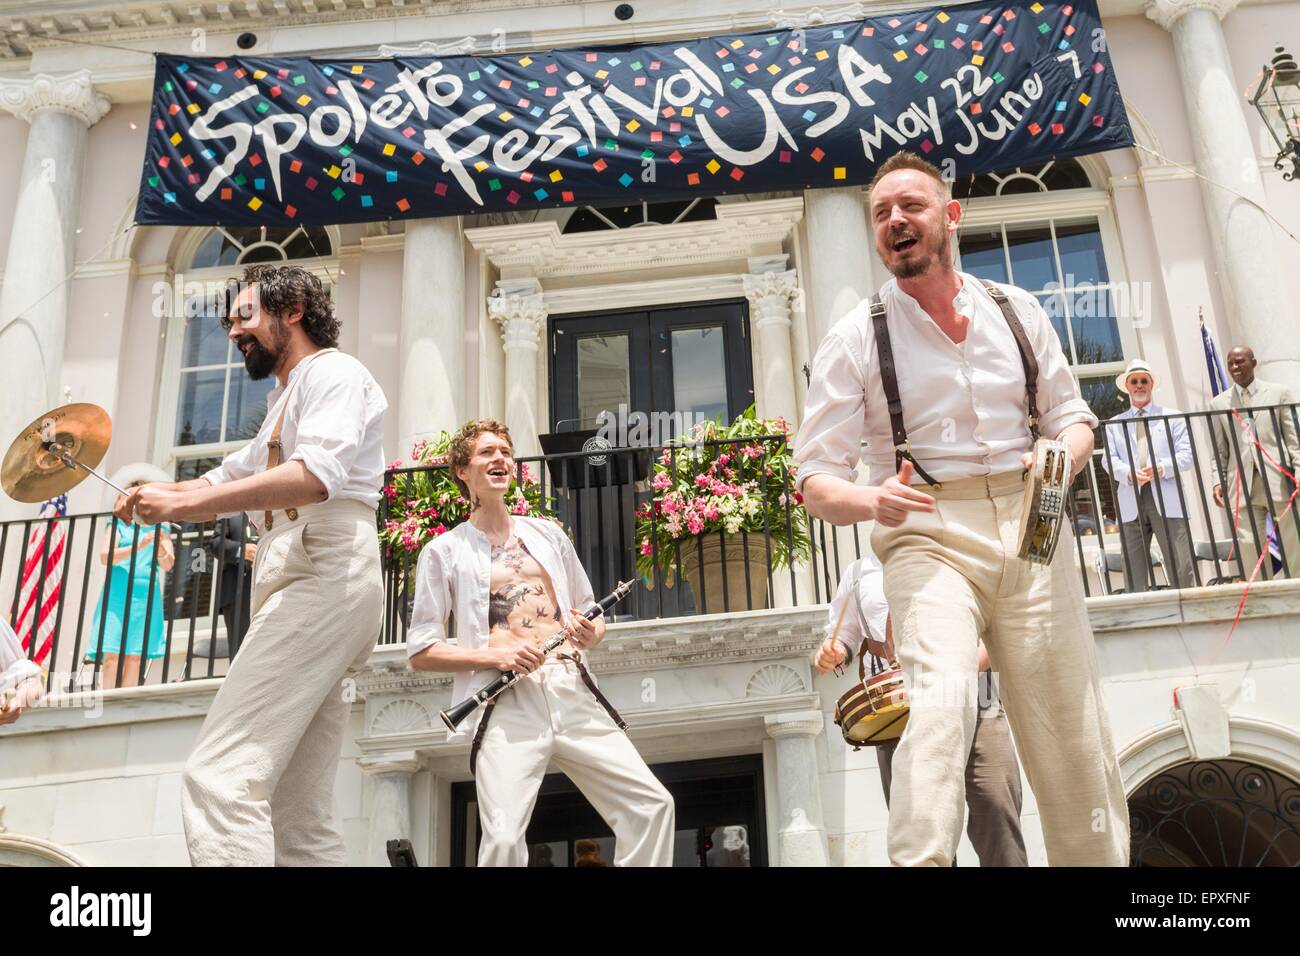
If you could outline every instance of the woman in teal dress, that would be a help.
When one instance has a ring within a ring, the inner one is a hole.
[[[87,661],[95,661],[103,651],[102,687],[116,687],[125,621],[126,641],[125,658],[122,662],[121,686],[133,686],[138,683],[147,619],[148,641],[143,655],[152,660],[164,656],[164,612],[163,577],[174,566],[174,549],[170,538],[162,526],[138,527],[113,518],[100,552],[100,561],[111,569],[96,604],[88,640]],[[158,571],[151,570],[156,547]],[[132,575],[132,550],[135,554]],[[127,486],[129,490],[143,481]]]

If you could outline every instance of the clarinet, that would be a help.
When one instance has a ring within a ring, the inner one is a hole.
[[[450,731],[454,732],[459,724],[479,707],[495,698],[526,676],[515,671],[503,671],[499,677],[463,701],[440,713],[441,718]],[[630,593],[634,582],[627,581],[618,583],[616,588],[584,613],[585,619],[592,620],[605,613]],[[541,648],[543,655],[548,655],[559,647],[568,637],[568,632],[562,629],[546,641]]]

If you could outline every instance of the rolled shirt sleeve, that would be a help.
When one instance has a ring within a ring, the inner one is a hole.
[[[450,582],[449,575],[434,541],[424,547],[417,562],[414,605],[407,635],[407,657],[412,657],[436,643],[447,641],[447,621],[451,605]]]
[[[1094,429],[1100,422],[1081,395],[1078,383],[1068,364],[1059,339],[1040,302],[1032,295],[1014,287],[1003,286],[1014,302],[1017,314],[1027,324],[1026,332],[1038,363],[1037,402],[1040,416],[1039,431],[1044,437],[1055,439],[1069,426],[1084,422]]]
[[[795,488],[801,491],[807,479],[814,474],[828,474],[853,483],[856,479],[862,441],[865,436],[865,386],[862,360],[848,340],[833,328],[823,341],[815,356],[805,406],[805,415],[795,440],[794,456],[798,469]]]
[[[351,363],[331,362],[318,369],[310,379],[302,383],[300,401],[302,416],[297,425],[293,451],[286,460],[300,460],[326,489],[326,500],[333,499],[345,483],[359,452],[369,422],[374,414],[382,413],[385,402],[374,394],[369,382],[354,373]]]

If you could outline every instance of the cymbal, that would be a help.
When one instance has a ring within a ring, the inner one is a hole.
[[[112,437],[112,422],[107,412],[99,406],[88,403],[74,403],[59,407],[39,417],[20,433],[8,449],[0,466],[0,484],[8,496],[17,501],[34,503],[44,501],[68,491],[87,477],[87,471],[68,467],[48,445],[55,441],[80,464],[90,468],[96,467],[104,457]]]

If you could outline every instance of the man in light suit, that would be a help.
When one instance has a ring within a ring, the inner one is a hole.
[[[1134,359],[1116,379],[1117,388],[1130,397],[1131,407],[1108,421],[1102,464],[1117,484],[1123,546],[1127,556],[1125,565],[1129,592],[1146,591],[1151,583],[1150,546],[1155,535],[1172,585],[1180,588],[1193,586],[1191,536],[1178,472],[1192,468],[1193,459],[1186,421],[1177,417],[1149,422],[1146,418],[1181,415],[1178,410],[1159,406],[1151,400],[1157,381],[1149,365],[1142,359]]]
[[[1228,370],[1236,385],[1211,399],[1210,408],[1217,411],[1240,410],[1240,420],[1233,414],[1210,417],[1219,479],[1213,490],[1215,501],[1228,510],[1230,522],[1239,509],[1237,538],[1246,575],[1250,575],[1266,537],[1266,517],[1284,515],[1278,522],[1280,546],[1288,577],[1300,577],[1300,538],[1295,507],[1285,511],[1295,486],[1255,447],[1251,433],[1270,457],[1293,475],[1300,462],[1300,441],[1297,437],[1295,397],[1287,386],[1255,379],[1256,359],[1251,349],[1237,346],[1227,356]],[[1273,578],[1272,560],[1263,561],[1260,577]]]

